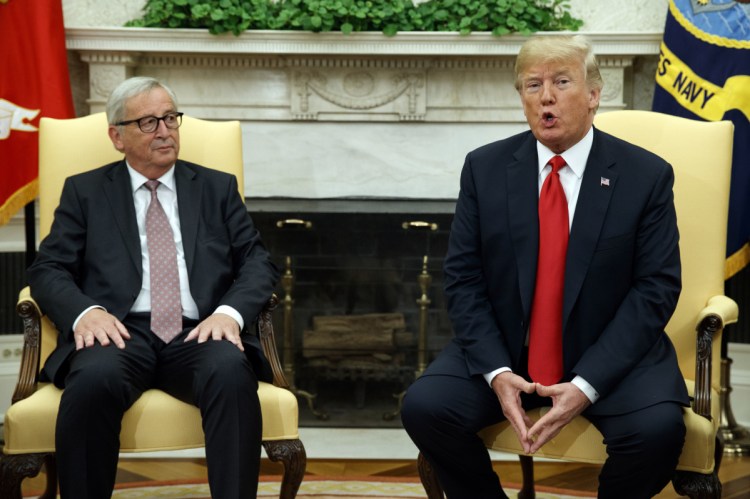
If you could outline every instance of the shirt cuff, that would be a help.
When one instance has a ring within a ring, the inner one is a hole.
[[[571,382],[573,384],[581,390],[585,394],[592,404],[598,400],[600,396],[593,386],[580,376],[577,375]]]
[[[229,316],[235,320],[238,324],[241,332],[244,327],[244,321],[241,315],[237,310],[230,306],[226,305],[221,305],[217,307],[214,313],[221,313]]]
[[[489,373],[483,375],[488,384],[491,386],[492,381],[497,375],[502,373],[505,372],[512,371],[511,368],[507,367],[502,367],[500,368],[495,370]]]
[[[72,328],[73,332],[74,332],[79,322],[86,313],[93,309],[97,308],[105,311],[106,313],[106,308],[103,307],[98,305],[94,305],[83,310],[79,315],[74,322]]]

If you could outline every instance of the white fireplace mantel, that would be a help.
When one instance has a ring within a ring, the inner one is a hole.
[[[190,29],[175,29],[96,27],[77,28],[71,27],[66,30],[68,49],[79,51],[109,51],[211,54],[292,54],[317,55],[381,55],[444,56],[455,55],[478,56],[516,56],[520,45],[528,38],[520,35],[494,36],[488,33],[474,33],[463,35],[447,32],[401,32],[391,38],[376,32],[364,32],[345,34],[339,32],[317,33],[293,31],[258,30],[242,32],[238,37],[231,34],[213,35],[206,30]],[[649,55],[658,53],[663,32],[646,33],[642,32],[603,33],[585,32],[585,36],[591,40],[598,55]]]
[[[251,198],[275,197],[304,199],[353,198],[452,199],[456,196],[458,173],[466,151],[524,129],[525,121],[513,83],[513,62],[520,46],[527,38],[519,35],[496,37],[488,33],[400,33],[391,38],[378,33],[317,33],[278,31],[248,31],[239,35],[212,35],[201,29],[106,28],[67,28],[67,47],[89,65],[89,111],[102,112],[109,92],[121,81],[133,75],[151,75],[168,82],[178,96],[181,111],[207,119],[237,119],[242,121],[246,168],[246,191]],[[586,33],[593,43],[605,82],[600,112],[626,107],[625,94],[632,84],[631,68],[635,57],[658,54],[662,33]]]

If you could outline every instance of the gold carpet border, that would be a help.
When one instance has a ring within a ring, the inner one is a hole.
[[[298,495],[301,499],[312,497],[319,499],[364,499],[368,498],[415,499],[424,498],[424,490],[419,482],[396,480],[362,480],[352,479],[334,480],[318,479],[314,477],[310,477],[303,482]],[[186,483],[160,486],[150,486],[119,489],[115,491],[112,497],[116,499],[210,499],[210,494],[208,484],[194,484]],[[276,481],[260,481],[257,498],[278,497],[280,484]],[[536,499],[574,499],[583,497],[537,491]],[[518,491],[507,488],[506,491],[512,495]]]

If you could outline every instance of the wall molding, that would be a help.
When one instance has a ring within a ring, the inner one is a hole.
[[[0,335],[0,423],[4,422],[4,416],[7,409],[10,406],[12,397],[19,374],[23,343],[23,334],[12,334],[10,335]]]
[[[738,343],[729,342],[728,347],[728,357],[733,360],[730,369],[730,383],[732,390],[729,396],[732,412],[738,424],[747,428],[750,430],[750,344]]]

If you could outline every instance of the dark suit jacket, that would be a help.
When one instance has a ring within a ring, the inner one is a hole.
[[[141,289],[142,275],[141,250],[129,173],[123,160],[66,179],[50,233],[41,243],[37,258],[28,272],[32,296],[60,330],[58,346],[45,364],[44,374],[59,385],[63,382],[55,377],[63,362],[74,349],[72,326],[79,314],[90,306],[99,305],[121,320],[127,315]],[[255,335],[247,333],[274,289],[278,274],[247,212],[234,176],[187,162],[178,160],[174,168],[180,223],[191,292],[203,320],[221,304],[232,306],[242,315],[247,327],[243,338],[248,356],[261,380],[269,380],[270,369]]]
[[[593,414],[620,414],[666,400],[687,404],[689,400],[673,346],[663,330],[674,310],[681,288],[678,236],[672,190],[674,177],[671,166],[656,155],[595,129],[593,144],[584,174],[571,229],[566,264],[563,312],[564,381],[582,375],[602,396],[588,411]],[[468,155],[461,175],[460,190],[445,263],[445,290],[455,334],[454,339],[425,372],[461,376],[477,376],[506,365],[518,370],[527,333],[534,290],[538,250],[538,163],[535,137],[529,131],[479,148]]]

